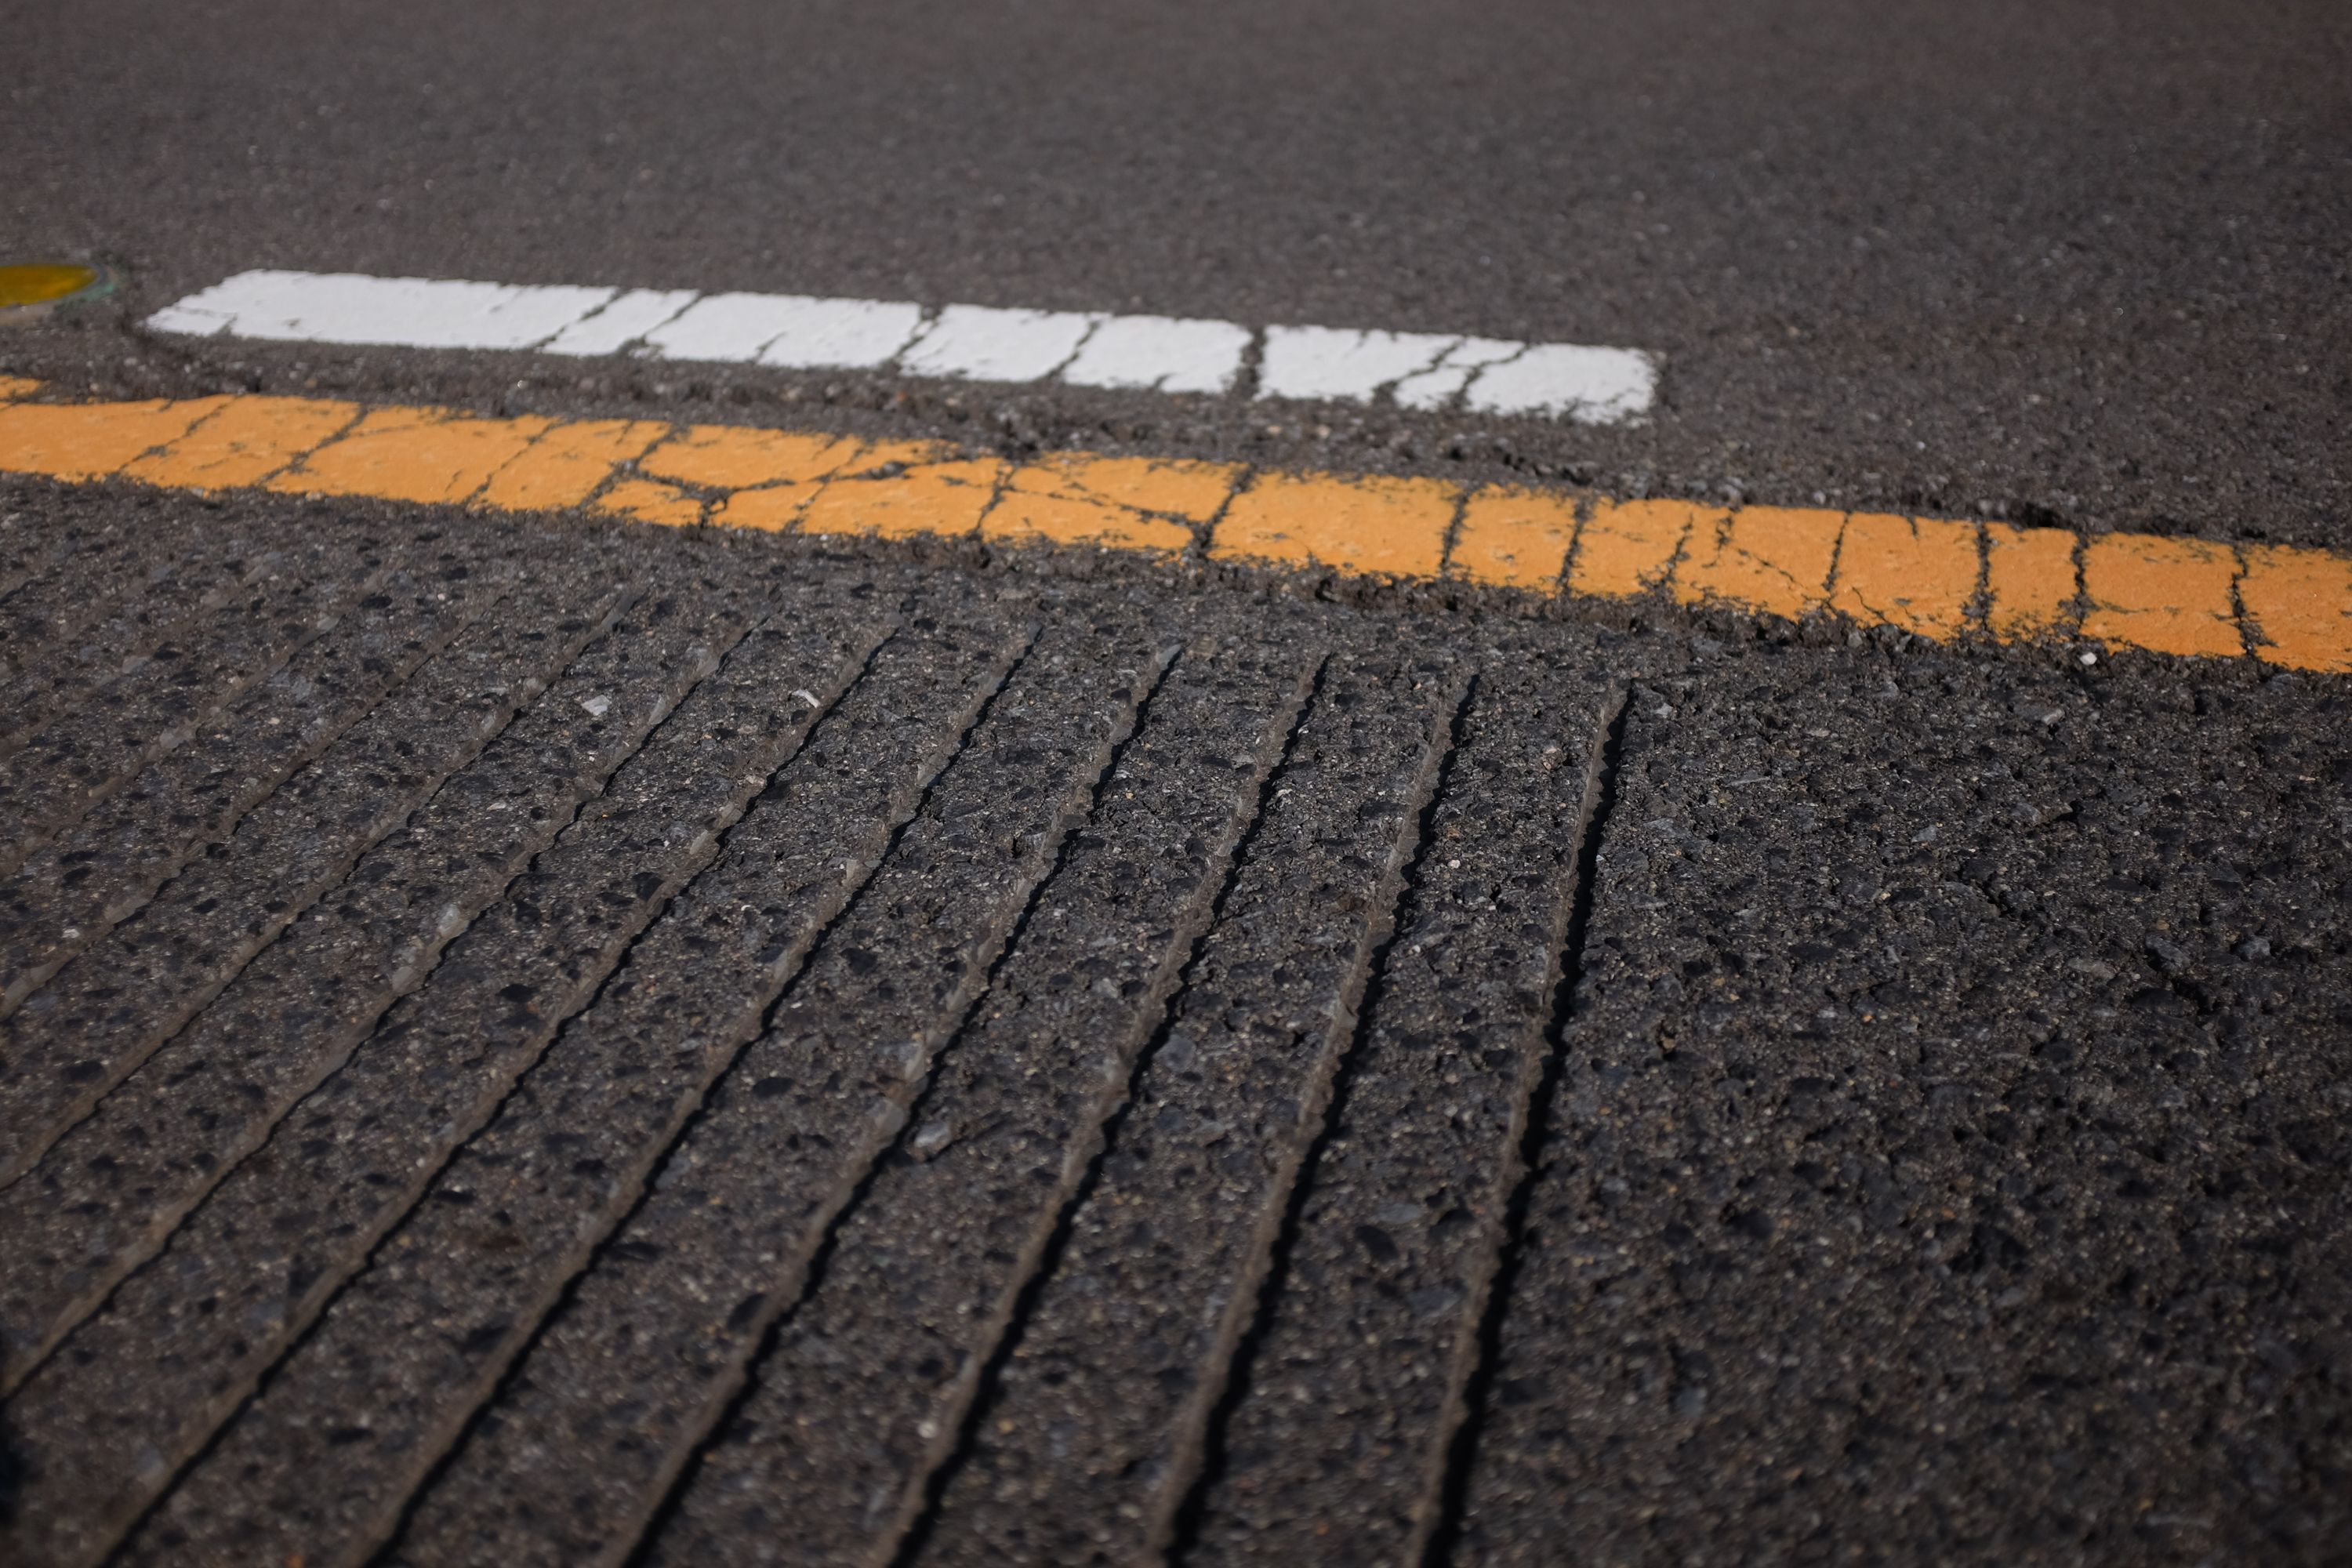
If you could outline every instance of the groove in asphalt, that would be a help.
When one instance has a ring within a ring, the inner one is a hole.
[[[1546,660],[1496,660],[1482,668],[1460,721],[1410,879],[1406,909],[1366,998],[1362,1038],[1343,1065],[1217,1424],[1172,1556],[1181,1562],[1256,1561],[1322,1554],[1364,1563],[1417,1563],[1433,1519],[1488,1281],[1496,1269],[1522,1131],[1548,1065],[1554,984],[1581,881],[1577,857],[1601,797],[1610,713],[1623,697],[1576,668]]]
[[[74,827],[16,868],[0,899],[0,994],[14,1005],[81,949],[142,906],[188,858],[228,836],[244,814],[375,707],[388,692],[463,632],[506,588],[505,574],[474,575],[463,567],[457,583],[436,572],[420,579],[395,570],[376,593],[288,664],[203,724],[189,742],[166,754],[129,789],[86,813]]]
[[[9,755],[59,711],[89,700],[106,681],[144,664],[160,644],[185,637],[194,624],[216,610],[238,590],[273,568],[273,557],[283,542],[233,535],[205,540],[141,584],[142,591],[112,603],[120,606],[108,619],[65,645],[48,644],[9,678],[13,700],[6,735],[0,735],[0,756]]]
[[[719,834],[801,741],[812,711],[799,700],[774,702],[774,690],[806,691],[823,711],[870,654],[869,609],[836,618],[812,612],[815,625],[759,631],[681,706],[514,889],[454,942],[432,974],[322,1086],[272,1129],[270,1143],[247,1159],[169,1241],[170,1263],[133,1276],[74,1337],[72,1355],[36,1380],[17,1404],[20,1442],[79,1452],[98,1465],[112,1434],[138,1434],[162,1409],[214,1397],[206,1318],[307,1320],[318,1301],[420,1191],[438,1157],[474,1130],[491,1104],[604,980],[632,939],[717,852]],[[121,1344],[132,1344],[159,1369],[122,1380]],[[252,1258],[244,1237],[281,1238],[268,1259]],[[684,813],[697,796],[710,804],[699,824]]]
[[[115,1089],[21,1186],[0,1199],[0,1233],[42,1261],[75,1259],[62,1270],[26,1270],[56,1292],[37,1311],[22,1288],[0,1296],[11,1322],[61,1331],[126,1268],[144,1258],[207,1188],[258,1143],[292,1103],[339,1066],[391,1004],[415,985],[439,948],[506,889],[510,875],[566,823],[583,793],[597,788],[762,609],[762,595],[705,581],[668,584],[577,658],[541,698],[357,863],[340,889],[239,972],[204,1015]],[[121,1151],[92,1161],[82,1149]]]
[[[1129,1557],[1162,1551],[1313,1123],[1354,1026],[1355,1010],[1444,748],[1444,726],[1465,679],[1445,657],[1409,645],[1389,656],[1351,658],[1325,679],[1268,805],[1268,832],[1255,839],[1233,897],[1177,1003],[1176,1026],[1146,1068],[1138,1101],[1075,1226],[1058,1273],[1030,1311],[961,1468],[929,1523],[914,1562],[1071,1561],[1091,1551]]]
[[[479,649],[460,637],[450,657],[427,668],[442,678],[403,689],[344,742],[245,819],[228,843],[195,863],[96,947],[86,950],[0,1025],[0,1097],[20,1131],[0,1168],[12,1181],[118,1083],[169,1040],[375,844],[400,826],[414,804],[476,755],[601,626],[618,593],[606,574],[591,572],[586,586],[526,590],[524,605],[549,616],[488,623]]]
[[[129,1548],[167,1559],[260,1529],[307,1541],[344,1540],[347,1552],[380,1543],[425,1469],[457,1441],[476,1408],[639,1190],[708,1089],[758,1032],[768,1006],[867,876],[1032,637],[1024,623],[991,626],[920,617],[836,710],[730,834],[723,858],[649,930],[596,1008],[576,1019],[504,1099],[495,1118],[437,1173],[430,1194],[374,1251],[372,1261]],[[365,1405],[369,1417],[331,1416],[366,1442],[334,1489],[320,1489],[306,1461],[314,1411],[353,1411]],[[474,1326],[453,1343],[419,1334],[425,1324],[459,1319]]]
[[[1040,637],[851,909],[827,933],[771,1017],[768,1032],[729,1068],[663,1160],[659,1178],[585,1271],[514,1371],[508,1393],[409,1510],[390,1560],[423,1564],[485,1556],[560,1564],[613,1561],[634,1546],[645,1522],[731,1397],[752,1352],[795,1294],[827,1226],[898,1129],[934,1056],[984,983],[992,962],[1158,674],[1152,638],[1132,615],[1051,626]],[[608,1390],[619,1382],[637,1391],[625,1416],[612,1410]]]
[[[1066,1202],[1082,1198],[1099,1132],[1203,927],[1228,859],[1304,699],[1316,651],[1240,636],[1220,616],[1195,632],[1100,784],[1089,820],[1065,840],[1063,858],[871,1184],[836,1226],[809,1286],[761,1357],[759,1376],[688,1473],[673,1527],[650,1538],[649,1557],[662,1563],[887,1563],[922,1501],[926,1480],[947,1460],[1024,1284],[1046,1250]],[[866,1414],[857,1424],[826,1418],[853,1402]],[[787,1497],[793,1529],[777,1529]]]
[[[9,1401],[0,1415],[0,1551],[28,1563],[312,1562],[471,1552],[707,1562],[1122,1559],[1173,1541],[1192,1561],[1386,1560],[1542,1561],[1571,1527],[1598,1556],[1807,1541],[1815,1516],[1863,1519],[1892,1555],[2031,1558],[2072,1543],[2185,1563],[2226,1539],[2316,1562],[2346,1538],[2347,1209],[2352,799],[2340,682],[2131,658],[2072,668],[1972,654],[1369,610],[1223,588],[903,564],[735,540],[418,513],[299,591],[372,615],[352,584],[526,563],[523,583],[405,674],[363,671],[364,713],[268,785],[215,784],[167,752],[59,828],[185,862],[5,1021],[13,1066],[111,1059],[121,1079],[64,1131],[47,1093],[6,1100]],[[256,497],[202,527],[278,552],[335,509]],[[1580,828],[1606,692],[1631,686],[1605,820]],[[96,536],[144,506],[28,486],[63,527]],[[251,794],[236,823],[159,822],[131,805]],[[109,600],[124,626],[176,590],[153,575]],[[1546,1058],[1547,977],[1575,996]],[[1124,677],[1182,646],[1157,691]],[[157,540],[154,560],[200,556],[191,531]]]
[[[355,574],[353,542],[331,537],[294,552],[243,602],[213,617],[185,646],[169,647],[77,708],[57,717],[0,763],[0,807],[10,814],[0,847],[0,871],[14,871],[26,857],[167,750],[184,743],[218,708],[268,676],[375,591],[390,569],[377,563]]]

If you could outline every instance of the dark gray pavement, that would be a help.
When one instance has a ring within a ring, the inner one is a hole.
[[[1695,496],[2062,520],[2072,526],[2352,544],[2352,15],[2338,2],[1689,0],[1568,10],[1529,0],[1430,5],[1218,0],[1107,7],[1060,0],[956,7],[930,0],[524,4],[157,5],[90,0],[3,7],[12,61],[0,107],[5,247],[79,249],[120,262],[133,317],[247,267],[872,297],[1452,331],[1655,349],[1666,357],[1662,409],[1647,428],[1611,431],[1036,391],[859,384],[855,377],[594,367],[516,356],[484,363],[305,349],[208,351],[62,328],[33,357],[63,378],[134,391],[226,379],[562,407],[794,403],[795,418],[892,405],[898,430],[990,442],[1055,441],[1491,477],[1536,471]]]
[[[1641,608],[1609,617],[1099,558],[716,535],[540,516],[0,479],[0,1564],[949,1563],[2352,1563],[2352,685],[2230,662],[1969,647]],[[0,333],[0,370],[110,397],[241,387],[1049,446],[1926,510],[2352,546],[2352,22],[2333,5],[1520,6],[666,5],[153,8],[100,1],[5,12],[5,247],[99,255],[125,271],[117,298]],[[1656,417],[1624,430],[730,370],[149,339],[137,316],[236,269],[268,266],[1185,313],[1619,343],[1665,354]]]
[[[1268,588],[927,564],[778,542],[257,499],[187,510],[140,494],[20,483],[6,510],[84,547],[30,581],[67,589],[135,524],[163,569],[104,593],[114,625],[191,571],[264,584],[320,607],[286,658],[277,599],[224,598],[205,625],[254,664],[184,687],[177,659],[132,659],[93,713],[171,702],[190,736],[30,847],[8,879],[0,1292],[6,1553],[37,1563],[1713,1560],[2339,1562],[2352,1546],[2352,1142],[2347,692],[2239,664],[2076,663],[1329,605]]]
[[[1751,657],[1717,674],[1634,688],[1550,1136],[1531,1188],[1464,1500],[1462,1557],[1494,1563],[1558,1561],[1563,1523],[1586,1560],[1800,1559],[1866,1542],[1885,1560],[2344,1562],[2352,1252],[2340,1206],[2347,1159],[2346,816],[2343,695],[2294,696],[2279,686],[2095,688],[1998,669],[1818,670],[1796,697]],[[2223,712],[2253,729],[2252,750],[2211,743]]]

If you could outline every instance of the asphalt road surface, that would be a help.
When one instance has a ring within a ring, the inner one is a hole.
[[[2010,648],[1649,604],[1612,612],[1120,558],[624,525],[604,517],[0,477],[0,1552],[9,1564],[2352,1563],[2352,678],[2053,642]],[[1477,5],[139,6],[109,1],[2,14],[0,246],[110,263],[117,293],[0,332],[0,374],[103,400],[254,390],[519,414],[605,415],[1398,474],[2352,548],[2352,14],[2336,5]],[[161,337],[143,317],[236,271],[265,268],[1192,315],[1640,347],[1664,366],[1653,416],[1627,426],[771,370]]]
[[[5,204],[10,245],[118,258],[151,310],[247,267],[795,292],[1438,331],[1650,348],[1667,356],[1666,408],[1648,431],[1620,436],[1340,424],[1316,459],[1491,464],[1498,455],[1683,493],[1983,512],[2045,510],[2077,525],[2352,543],[2352,264],[2345,195],[2352,141],[2352,14],[2326,0],[2098,5],[1672,2],[1570,13],[1538,4],[1208,5],[671,4],[176,6],[12,6]],[[1019,416],[1053,429],[1102,411],[1041,400]],[[1249,440],[1245,422],[1208,415],[1183,439]]]

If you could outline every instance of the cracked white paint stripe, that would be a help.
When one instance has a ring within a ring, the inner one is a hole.
[[[920,306],[905,303],[779,296],[779,305],[787,306],[788,325],[760,354],[760,363],[784,368],[871,368],[887,364],[902,352],[921,327],[925,312]]]
[[[565,327],[552,338],[538,345],[541,352],[584,356],[600,356],[616,353],[645,338],[648,333],[676,317],[698,297],[694,290],[630,289],[620,294],[605,305]]]
[[[435,348],[506,349],[528,347],[546,341],[614,299],[614,289],[374,278],[359,275],[258,271],[243,273],[151,317],[149,324],[163,331],[290,341]]]
[[[1004,383],[1055,381],[1066,385],[1223,395],[1242,388],[1251,345],[1260,346],[1255,397],[1348,402],[1615,423],[1642,418],[1655,401],[1659,364],[1643,351],[1438,334],[1278,325],[1258,330],[1220,321],[948,305],[934,312],[914,303],[749,293],[531,285],[266,270],[244,272],[156,312],[148,325],[173,333],[422,348],[530,350],[587,358],[624,353],[660,360],[751,363],[791,369],[896,369],[911,375]]]
[[[792,329],[798,301],[787,298],[735,292],[701,296],[672,319],[646,333],[644,342],[650,354],[659,358],[710,362],[755,362],[765,348]]]
[[[1472,374],[1482,368],[1504,363],[1527,351],[1527,345],[1508,341],[1475,338],[1459,339],[1428,369],[1406,377],[1396,384],[1391,394],[1400,405],[1433,410],[1447,405],[1463,389]]]
[[[1097,315],[949,305],[901,358],[901,368],[909,374],[1008,383],[1028,382],[1044,378],[1073,357],[1088,333],[1104,319]]]
[[[1215,394],[1229,391],[1239,374],[1254,334],[1232,322],[1149,316],[1116,316],[1101,321],[1058,378],[1074,385],[1169,392]]]
[[[1658,367],[1654,356],[1622,350],[1573,345],[1534,344],[1513,359],[1480,371],[1468,386],[1465,401],[1471,411],[1550,415],[1594,424],[1624,422],[1645,414],[1655,398]]]
[[[1260,397],[1369,399],[1381,390],[1432,366],[1459,341],[1446,336],[1277,325],[1267,330],[1259,389]]]

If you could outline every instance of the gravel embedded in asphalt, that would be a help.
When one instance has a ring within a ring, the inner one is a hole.
[[[1735,1520],[1747,1551],[1793,1556],[1834,1527],[1896,1561],[2333,1561],[2344,1551],[2352,1247],[2343,1209],[2352,1089],[2343,959],[2352,931],[2342,689],[2289,679],[2095,679],[1937,660],[1861,668],[1803,655],[1747,659],[1634,690],[1562,1079],[1470,1478],[1462,1547],[1474,1562],[1553,1562],[1563,1520],[1598,1561],[1715,1552]]]
[[[158,546],[182,561],[217,533],[274,548],[330,523],[369,547],[318,560],[415,593],[438,572],[514,584],[406,673],[368,671],[315,745],[215,728],[59,827],[169,872],[110,931],[66,940],[29,898],[9,941],[79,949],[5,1023],[12,1074],[92,1060],[105,1079],[9,1100],[0,1300],[9,1350],[0,1547],[26,1563],[363,1563],[378,1552],[658,1561],[1123,1560],[1170,1542],[1190,1561],[1314,1557],[1537,1560],[1570,1538],[1603,1558],[1810,1540],[1816,1514],[1866,1520],[1893,1556],[2208,1555],[2214,1532],[2319,1563],[2342,1541],[2346,1233],[2347,702],[2336,682],[2144,657],[2079,659],[1728,625],[1714,635],[1325,604],[1281,586],[984,569],[772,540],[509,521],[247,496]],[[23,484],[6,510],[100,532],[135,496]],[[116,677],[124,708],[163,701],[176,676],[159,659]],[[273,787],[215,779],[196,758],[276,759]],[[107,614],[132,625],[170,576],[124,589]],[[390,634],[434,616],[352,602]],[[77,910],[63,856],[33,874]],[[241,802],[161,819],[135,804]],[[341,659],[333,627],[288,657]],[[258,697],[215,710],[267,731]]]
[[[660,1563],[887,1563],[919,1507],[927,1480],[955,1447],[978,1385],[1066,1203],[1081,1183],[1186,959],[1209,922],[1237,840],[1253,818],[1320,660],[1321,641],[1243,634],[1238,617],[1214,616],[1195,632],[1145,713],[975,1014],[912,1110],[908,1124],[834,1236],[822,1275],[793,1310],[743,1404],[699,1456],[672,1526],[653,1542]]]

